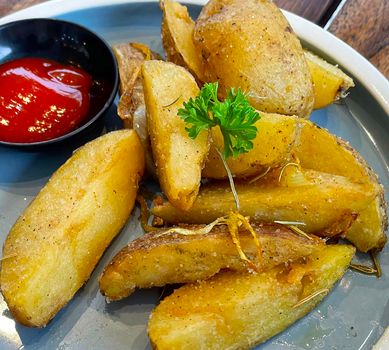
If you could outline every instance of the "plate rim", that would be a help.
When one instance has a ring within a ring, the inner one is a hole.
[[[372,64],[364,57],[354,49],[337,37],[319,26],[299,16],[284,10],[282,10],[299,38],[321,51],[326,53],[333,60],[338,63],[353,75],[370,93],[384,110],[389,118],[389,80]],[[0,25],[16,20],[29,18],[50,17],[56,16],[70,12],[89,8],[136,3],[140,3],[157,2],[157,0],[85,0],[81,1],[77,0],[50,0],[13,13],[0,19]],[[203,5],[208,1],[204,0],[183,0],[182,3],[196,5]]]
[[[337,37],[319,26],[305,19],[286,10],[282,10],[299,38],[306,42],[313,47],[323,52],[350,72],[369,92],[386,113],[389,119],[389,80],[371,63],[364,57],[354,49]],[[0,26],[15,20],[33,18],[52,17],[74,11],[83,10],[90,8],[95,8],[136,3],[147,3],[158,2],[158,0],[50,0],[45,2],[31,6],[0,18]],[[376,350],[384,349],[385,344],[389,344],[389,326],[376,344]],[[193,5],[204,5],[208,0],[177,0],[180,2]]]

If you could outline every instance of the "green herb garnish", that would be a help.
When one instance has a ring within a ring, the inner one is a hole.
[[[218,82],[213,83],[208,83],[203,86],[199,94],[195,99],[190,98],[188,102],[184,102],[184,108],[179,109],[178,114],[188,125],[186,128],[190,137],[195,139],[200,132],[214,127],[219,126],[224,140],[224,148],[222,153],[224,158],[232,157],[236,157],[240,154],[248,152],[253,148],[253,144],[252,140],[256,138],[257,129],[254,125],[260,118],[259,114],[250,104],[247,98],[240,88],[236,91],[232,88],[229,92],[227,97],[223,102],[219,101],[217,94],[218,90]]]

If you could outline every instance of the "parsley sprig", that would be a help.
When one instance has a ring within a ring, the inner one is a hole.
[[[217,94],[218,90],[218,82],[205,84],[196,98],[191,98],[184,104],[184,108],[178,109],[178,115],[187,123],[186,130],[191,138],[195,139],[202,130],[206,130],[219,126],[225,143],[223,151],[216,149],[222,161],[224,167],[227,173],[232,193],[235,201],[237,212],[232,211],[225,217],[217,219],[213,224],[214,225],[222,221],[226,222],[228,229],[237,248],[240,258],[248,263],[251,268],[257,271],[257,266],[250,260],[246,256],[241,247],[239,236],[239,227],[243,226],[250,231],[253,236],[257,249],[259,261],[262,255],[260,245],[255,233],[247,218],[240,214],[240,204],[238,195],[235,186],[232,174],[227,163],[227,157],[236,157],[251,150],[253,146],[252,140],[256,138],[257,130],[254,124],[260,119],[258,112],[250,105],[245,95],[239,87],[237,91],[231,89],[228,93],[227,97],[223,102],[219,101]]]
[[[186,130],[191,138],[195,139],[202,130],[210,129],[219,125],[224,141],[223,158],[236,157],[240,154],[245,153],[253,148],[253,144],[252,140],[256,138],[257,130],[254,124],[260,119],[259,115],[249,103],[245,95],[239,87],[236,93],[233,88],[228,92],[228,96],[223,102],[219,101],[217,94],[218,90],[218,82],[205,84],[196,98],[190,98],[188,102],[184,102],[184,108],[179,109],[178,114],[187,124]]]

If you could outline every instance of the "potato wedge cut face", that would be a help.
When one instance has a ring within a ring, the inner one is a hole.
[[[387,239],[385,232],[388,224],[387,215],[387,208],[383,188],[379,183],[378,177],[356,150],[354,150],[351,146],[341,139],[331,134],[326,130],[307,120],[300,120],[301,126],[301,133],[294,152],[300,161],[303,167],[347,177],[357,183],[371,184],[377,187],[379,191],[376,197],[360,214],[345,236],[361,251],[366,252],[372,249],[382,249],[386,243]]]
[[[240,88],[248,94],[251,104],[260,111],[306,117],[311,113],[314,101],[313,88],[310,74],[300,42],[279,9],[270,1],[242,0],[211,0],[203,8],[195,26],[194,41],[203,62],[204,76],[204,81],[209,82],[219,81],[220,93],[225,95],[231,87]]]
[[[337,245],[324,247],[317,253],[308,258],[306,263],[291,264],[289,268],[276,267],[260,274],[245,274],[233,272],[223,272],[207,280],[183,286],[164,299],[153,311],[148,324],[148,332],[153,347],[157,349],[249,349],[282,331],[294,322],[306,314],[321,301],[348,267],[355,252],[355,247]],[[319,293],[308,301],[296,307],[301,299]]]
[[[177,233],[168,233],[164,230],[147,234],[132,242],[120,251],[105,269],[100,279],[100,290],[109,300],[119,300],[129,295],[137,288],[149,288],[168,284],[193,282],[206,279],[227,267],[236,271],[247,271],[248,267],[247,263],[240,258],[236,247],[233,243],[227,227],[223,225],[214,227],[210,233],[204,234],[184,235]],[[256,264],[261,271],[272,267],[301,259],[322,248],[324,243],[319,239],[315,238],[310,239],[299,236],[285,226],[273,224],[257,224],[252,226],[257,235],[262,253],[262,258],[258,259],[256,246],[249,232],[241,228],[239,235],[243,250],[250,260]],[[194,229],[199,227],[188,225],[187,229]]]
[[[152,150],[161,187],[169,200],[174,206],[183,210],[188,210],[192,205],[198,193],[201,177],[201,172],[209,148],[208,137],[208,131],[202,131],[195,140],[191,139],[185,129],[185,123],[177,114],[178,110],[183,107],[183,102],[195,97],[200,92],[193,77],[183,68],[172,63],[151,60],[144,63],[142,70],[149,132],[151,139]]]
[[[379,190],[374,184],[360,184],[352,182],[347,178],[310,170],[303,170],[304,182],[284,185],[283,176],[280,181],[276,171],[252,184],[245,182],[237,182],[236,187],[240,201],[242,215],[248,216],[253,220],[271,222],[276,220],[287,221],[299,221],[305,224],[303,230],[310,233],[325,234],[326,229],[335,227],[337,223],[349,218],[350,214],[362,212],[376,196]],[[204,185],[190,211],[178,210],[166,202],[153,208],[153,214],[170,223],[208,223],[224,215],[235,208],[234,199],[227,182],[223,183]],[[331,231],[331,237],[335,233]],[[338,234],[343,234],[342,230]]]
[[[343,97],[347,96],[347,91],[351,88],[355,86],[353,80],[339,68],[327,62],[318,56],[307,50],[303,50],[306,58],[311,75],[314,88],[314,109],[322,108],[333,103]]]
[[[24,325],[36,327],[45,326],[87,280],[106,248],[125,223],[133,208],[139,180],[143,173],[144,163],[143,149],[135,131],[123,130],[107,134],[87,144],[81,148],[61,167],[57,170],[43,189],[23,213],[12,228],[3,247],[3,256],[10,256],[2,261],[0,283],[2,293],[15,319]]]
[[[259,112],[261,117],[255,124],[257,128],[258,132],[256,137],[253,141],[253,149],[246,153],[242,154],[235,158],[228,158],[227,163],[233,175],[238,178],[247,177],[263,173],[270,167],[277,167],[286,163],[290,158],[291,152],[298,137],[298,118],[295,116],[288,116]],[[217,179],[227,178],[227,174],[224,167],[217,150],[224,148],[223,137],[219,129],[213,128],[211,132],[212,140],[209,153],[203,171],[203,177]]]
[[[186,68],[193,74],[196,79],[201,80],[202,74],[202,64],[193,40],[193,35],[195,23],[190,17],[186,6],[184,6],[172,0],[163,0],[161,3],[161,7],[163,14],[161,29],[163,46],[168,60],[169,61]]]

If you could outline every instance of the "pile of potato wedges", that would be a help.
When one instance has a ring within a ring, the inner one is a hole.
[[[383,189],[376,174],[350,145],[309,120],[312,110],[325,107],[347,96],[348,90],[354,86],[353,80],[337,67],[304,49],[281,11],[269,0],[211,0],[205,5],[196,21],[191,19],[186,7],[172,0],[160,1],[163,19],[161,29],[166,61],[141,43],[122,43],[113,47],[118,62],[121,82],[118,113],[126,129],[107,134],[83,146],[58,170],[13,226],[4,245],[0,279],[1,291],[15,319],[26,326],[44,327],[88,279],[107,246],[118,233],[131,214],[141,180],[158,182],[164,196],[156,195],[152,205],[148,232],[122,249],[106,267],[99,280],[101,293],[112,302],[127,297],[138,288],[162,287],[169,284],[183,284],[161,301],[149,317],[148,332],[152,346],[157,349],[249,349],[280,332],[314,308],[328,293],[349,267],[356,250],[365,252],[382,250],[386,242],[387,215]],[[227,160],[240,202],[239,215],[247,221],[236,221],[237,235],[232,235],[227,216],[236,209],[226,170],[217,150],[224,146],[220,129],[202,130],[196,139],[190,138],[178,111],[186,101],[197,96],[204,83],[218,81],[221,101],[230,88],[241,88],[261,117],[255,124],[258,131],[251,151]]]

